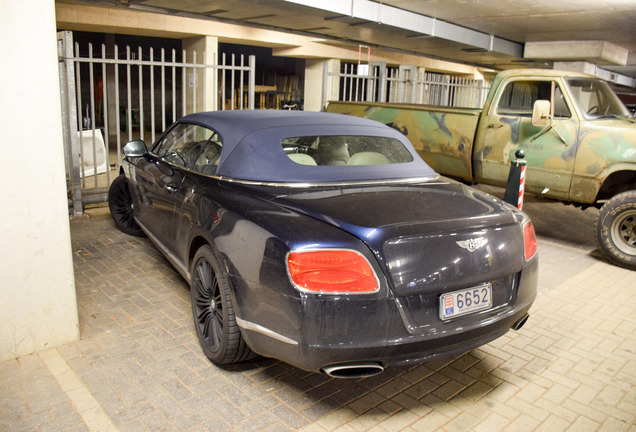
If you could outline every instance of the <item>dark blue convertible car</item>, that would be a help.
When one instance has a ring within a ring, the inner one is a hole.
[[[224,111],[188,115],[171,126],[149,150],[141,140],[127,143],[122,171],[109,190],[109,207],[116,224],[128,234],[148,236],[190,284],[194,323],[203,351],[216,364],[239,362],[260,355],[279,359],[308,371],[322,371],[334,377],[365,377],[379,372],[389,365],[412,364],[443,355],[454,355],[473,349],[523,325],[536,294],[538,270],[537,245],[532,224],[523,213],[495,198],[438,175],[422,161],[403,134],[371,120],[333,114],[280,111]]]

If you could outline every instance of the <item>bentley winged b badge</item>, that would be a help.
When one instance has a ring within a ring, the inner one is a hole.
[[[479,238],[472,238],[467,240],[459,241],[456,242],[460,247],[465,249],[470,252],[474,252],[477,249],[487,244],[487,239],[482,237],[477,237]]]

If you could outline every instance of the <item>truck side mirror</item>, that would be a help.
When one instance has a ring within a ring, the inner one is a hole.
[[[546,100],[535,100],[532,113],[532,124],[535,126],[546,126],[550,124],[550,101]]]

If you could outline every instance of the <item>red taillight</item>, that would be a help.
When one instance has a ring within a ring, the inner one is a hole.
[[[366,258],[359,253],[351,250],[316,250],[312,251],[296,251],[288,254],[287,263],[290,277],[295,286],[302,291],[327,294],[346,294],[369,293],[378,291],[378,282],[375,274]]]
[[[523,227],[524,246],[525,254],[525,259],[530,260],[537,252],[538,247],[537,242],[535,231],[532,222],[528,221]]]

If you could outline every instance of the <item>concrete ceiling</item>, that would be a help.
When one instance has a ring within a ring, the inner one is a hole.
[[[190,15],[241,24],[295,32],[326,39],[327,43],[364,45],[414,53],[496,69],[505,69],[522,66],[539,67],[551,67],[553,60],[586,60],[629,77],[636,78],[636,0],[366,0],[80,0],[84,3],[101,4],[179,15]],[[527,43],[544,42],[572,42],[574,41],[596,41],[597,45],[609,45],[612,50],[622,52],[624,60],[598,61],[602,56],[592,52],[585,58],[571,58],[566,43],[555,58],[524,58],[524,48]]]

